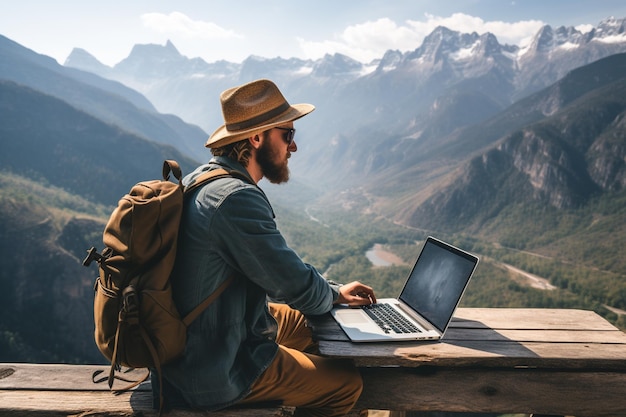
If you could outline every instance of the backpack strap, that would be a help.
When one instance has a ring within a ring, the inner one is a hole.
[[[254,184],[251,178],[246,174],[242,172],[235,170],[229,170],[222,168],[215,169],[205,172],[194,179],[191,183],[187,185],[184,189],[185,194],[186,194],[207,183],[216,179],[229,177],[238,178],[243,180],[249,183]]]
[[[145,376],[138,380],[131,379],[116,375],[112,377],[107,376],[99,377],[106,372],[103,370],[97,370],[92,373],[92,382],[95,384],[101,383],[106,381],[107,382],[111,379],[133,383],[125,388],[119,388],[113,389],[111,385],[110,389],[115,393],[120,393],[128,390],[133,388],[138,385],[147,380],[150,375],[150,371],[148,370]],[[125,373],[135,370],[135,368],[128,368],[122,372],[121,367],[116,367],[116,371],[120,372]]]
[[[121,370],[120,366],[112,359],[111,365],[108,377],[107,376],[96,379],[100,374],[105,372],[101,370],[94,371],[92,375],[92,383],[99,383],[107,381],[111,391],[118,394],[128,391],[144,382],[149,378],[151,374],[150,370],[142,377],[137,380],[133,380],[116,375],[115,372]],[[139,325],[139,329],[141,336],[151,355],[158,375],[160,392],[159,401],[159,410],[158,417],[162,415],[164,400],[162,390],[162,377],[161,364],[155,347],[152,341],[143,326]],[[113,384],[115,379],[122,381],[130,383],[130,384],[122,388],[113,388]],[[115,351],[117,350],[119,329],[119,325],[116,333],[115,346]],[[133,370],[135,368],[129,368],[126,372]]]
[[[163,391],[163,386],[161,364],[156,349],[149,336],[145,330],[143,326],[140,326],[140,333],[145,343],[148,348],[153,359],[154,365],[156,369],[159,383],[159,388],[160,392],[159,397],[159,408],[158,417],[161,417],[163,409],[164,402]],[[150,374],[149,372],[142,380],[137,381],[124,389],[127,390],[133,387],[138,385],[142,382],[146,380]]]
[[[184,193],[187,194],[201,186],[209,182],[220,178],[233,177],[241,179],[249,183],[256,185],[248,175],[242,172],[235,170],[229,170],[222,168],[212,170],[208,171],[195,178],[193,182],[187,185],[184,189]],[[234,276],[229,276],[215,291],[204,300],[182,319],[183,323],[188,326],[230,285],[230,283],[234,281]]]
[[[188,326],[218,297],[219,297],[224,290],[234,281],[234,276],[231,275],[209,296],[182,319],[183,323]]]
[[[170,171],[178,181],[179,185],[183,186],[182,185],[182,171],[179,164],[174,160],[165,160],[163,166],[163,177],[165,181],[169,180],[169,177]]]

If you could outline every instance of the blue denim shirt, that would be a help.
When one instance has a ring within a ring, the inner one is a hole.
[[[181,358],[163,367],[163,375],[169,385],[175,387],[189,406],[211,410],[222,408],[240,400],[246,396],[254,382],[272,361],[277,351],[275,340],[277,326],[267,307],[267,297],[284,302],[306,314],[321,314],[329,312],[338,295],[336,287],[325,280],[315,268],[303,262],[295,252],[289,248],[275,224],[273,210],[263,191],[255,185],[239,179],[227,178],[213,181],[188,196],[182,220],[176,266],[171,280],[175,302],[183,317],[209,295],[228,277],[234,274],[237,278],[216,301],[207,308],[188,328],[185,352]],[[207,164],[201,166],[182,180],[186,184],[205,171],[223,167],[247,173],[244,167],[227,157],[215,157]]]

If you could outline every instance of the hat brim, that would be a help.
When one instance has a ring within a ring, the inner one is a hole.
[[[261,125],[256,126],[248,129],[235,131],[228,131],[224,124],[218,128],[211,134],[204,147],[211,148],[218,148],[238,141],[249,137],[256,133],[271,129],[272,128],[298,119],[312,112],[315,108],[313,105],[304,103],[292,105],[284,112],[278,116],[265,122]]]

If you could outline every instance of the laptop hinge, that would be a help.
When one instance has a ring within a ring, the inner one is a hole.
[[[408,315],[414,320],[426,331],[435,331],[440,332],[432,324],[418,314],[412,309],[404,304],[402,301],[398,300],[397,305],[404,313]]]

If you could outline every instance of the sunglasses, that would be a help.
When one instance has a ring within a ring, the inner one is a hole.
[[[274,128],[277,129],[285,131],[286,133],[287,134],[283,135],[283,139],[287,144],[289,147],[292,143],[295,135],[296,129],[292,128],[276,127]]]

